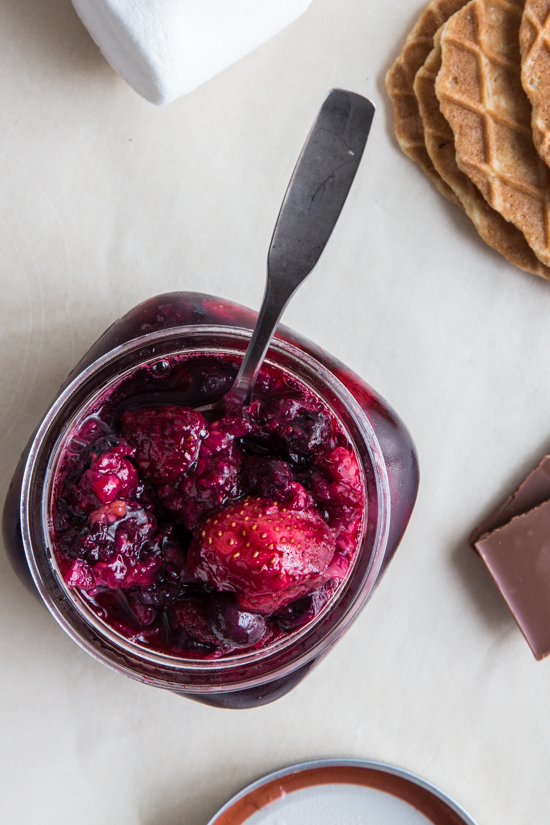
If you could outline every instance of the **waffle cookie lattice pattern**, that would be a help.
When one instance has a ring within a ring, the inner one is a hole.
[[[550,172],[537,153],[532,139],[530,105],[521,85],[520,72],[519,30],[524,3],[520,0],[473,0],[451,18],[442,31],[442,67],[435,84],[442,111],[455,133],[457,163],[476,185],[490,205],[521,230],[538,258],[546,265],[550,265],[549,203],[550,195]]]

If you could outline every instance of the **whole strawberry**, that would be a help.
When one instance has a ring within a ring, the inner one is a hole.
[[[302,510],[293,510],[283,504],[258,497],[250,497],[219,511],[205,520],[198,526],[189,550],[188,565],[192,574],[220,591],[235,592],[239,608],[269,615],[318,587],[328,579],[327,569],[335,552],[335,537],[324,521],[313,508]]]

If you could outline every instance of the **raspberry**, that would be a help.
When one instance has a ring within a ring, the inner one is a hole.
[[[166,406],[161,408],[148,408],[125,412],[122,417],[122,434],[136,449],[136,461],[144,477],[151,481],[158,483],[170,482],[184,475],[197,460],[201,441],[207,434],[206,422],[201,414],[185,407]]]
[[[244,491],[240,472],[243,460],[235,440],[253,431],[253,425],[245,419],[227,416],[209,425],[208,434],[201,445],[199,459],[193,471],[184,478],[178,486],[168,484],[157,487],[157,493],[163,504],[190,530],[194,530],[200,520],[207,511],[218,508],[242,496]]]
[[[79,558],[74,561],[64,579],[69,587],[79,587],[86,590],[104,586],[115,589],[149,585],[153,583],[162,564],[163,557],[159,541],[160,537],[156,537],[157,523],[154,516],[137,502],[115,501],[92,512],[88,519],[88,523],[78,541],[77,548]]]
[[[315,499],[325,510],[329,526],[341,535],[339,542],[343,550],[345,544],[348,551],[353,552],[354,540],[363,511],[363,489],[357,462],[352,452],[343,447],[337,447],[325,455],[317,458],[313,463],[311,477],[312,493]]]
[[[75,487],[73,500],[77,509],[84,513],[88,513],[117,499],[122,500],[136,497],[139,481],[135,468],[127,458],[135,455],[135,449],[125,442],[121,442],[119,445],[101,454],[83,474],[79,484]]]

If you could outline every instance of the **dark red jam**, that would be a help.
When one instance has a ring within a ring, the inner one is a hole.
[[[274,367],[264,365],[256,386],[253,403],[245,410],[223,410],[202,414],[194,409],[223,397],[233,380],[240,364],[227,355],[193,354],[174,357],[138,368],[98,399],[66,444],[59,459],[52,506],[53,540],[59,566],[68,588],[77,589],[98,617],[131,641],[173,655],[196,658],[213,658],[262,647],[304,626],[318,614],[338,588],[352,563],[365,510],[363,486],[356,457],[340,425],[325,405],[299,381]]]

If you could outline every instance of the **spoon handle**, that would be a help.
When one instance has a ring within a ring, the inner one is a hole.
[[[374,114],[374,105],[366,98],[348,91],[336,89],[330,92],[322,106],[305,143],[288,186],[276,223],[268,255],[266,288],[257,323],[237,377],[228,394],[232,401],[246,405],[250,402],[255,382],[267,350],[283,311],[293,294],[314,268],[332,233],[353,181],[366,144]]]

